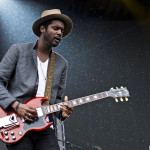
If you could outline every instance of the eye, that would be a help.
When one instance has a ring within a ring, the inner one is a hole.
[[[64,29],[62,29],[61,32],[64,33]]]
[[[53,30],[57,31],[60,30],[63,35],[64,32],[64,28],[63,28],[57,26],[53,26]]]
[[[54,30],[58,30],[59,28],[56,26],[53,27]]]

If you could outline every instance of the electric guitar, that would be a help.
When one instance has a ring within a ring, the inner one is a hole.
[[[37,109],[37,116],[33,118],[33,122],[32,122],[25,120],[16,113],[18,112],[12,111],[11,111],[7,113],[6,112],[1,106],[0,109],[0,139],[5,143],[9,144],[17,142],[22,139],[27,132],[32,130],[39,131],[43,130],[49,127],[52,123],[53,122],[48,122],[46,121],[46,117],[48,114],[56,112],[61,110],[60,107],[60,105],[65,104],[67,104],[73,107],[91,102],[102,99],[108,97],[113,97],[117,103],[119,100],[116,98],[120,98],[120,102],[121,101],[125,101],[123,99],[124,97],[126,102],[127,100],[128,102],[129,92],[126,87],[120,87],[122,88],[118,88],[114,89],[112,88],[108,91],[103,92],[76,99],[71,100],[67,102],[64,102],[52,105],[42,106],[42,103],[47,100],[47,98],[41,97],[36,97],[29,100],[25,103]]]

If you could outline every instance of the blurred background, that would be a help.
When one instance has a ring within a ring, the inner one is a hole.
[[[63,14],[67,14],[72,20],[74,25],[71,33],[68,37],[64,38],[58,47],[53,49],[53,50],[66,58],[69,63],[67,83],[67,87],[65,93],[71,99],[69,100],[97,93],[107,91],[112,87],[118,87],[123,86],[127,87],[130,93],[130,97],[128,102],[125,101],[116,103],[113,98],[106,98],[102,100],[79,106],[74,108],[73,114],[64,122],[65,126],[66,149],[69,150],[150,150],[150,122],[149,118],[150,110],[150,102],[149,98],[150,88],[150,17],[150,0],[0,0],[0,60],[1,60],[11,45],[15,43],[35,42],[38,38],[32,32],[32,23],[41,16],[42,10],[60,8]],[[0,141],[0,150],[6,150],[5,145]]]

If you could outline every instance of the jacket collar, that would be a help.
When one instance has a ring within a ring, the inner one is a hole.
[[[33,43],[33,48],[32,46],[33,52],[33,58],[34,62],[36,65],[37,68],[37,41]]]
[[[37,41],[33,43],[33,48],[32,46],[33,52],[33,58],[34,62],[36,65],[37,68],[37,47],[38,39]],[[52,51],[51,52],[49,56],[49,61],[48,65],[49,67],[51,55]]]

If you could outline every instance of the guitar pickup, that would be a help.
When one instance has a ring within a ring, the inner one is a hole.
[[[42,117],[43,115],[43,111],[41,107],[37,107],[36,109],[37,111],[37,115],[38,117]]]

